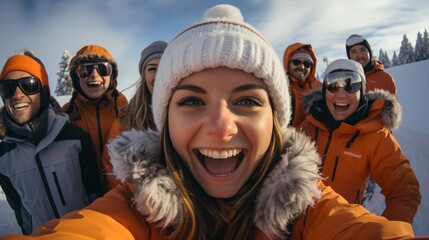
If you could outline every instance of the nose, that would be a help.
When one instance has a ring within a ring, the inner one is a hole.
[[[25,97],[25,95],[19,87],[20,86],[16,86],[15,91],[12,97],[16,99],[22,98],[24,95]]]
[[[300,64],[295,67],[297,68],[302,69],[306,68],[304,66],[304,64],[302,61]]]
[[[218,139],[227,139],[237,134],[238,130],[235,120],[235,115],[230,109],[227,104],[223,101],[215,106],[209,110],[210,112],[208,116],[208,120],[205,125],[205,132],[209,135]]]
[[[94,67],[91,72],[90,76],[92,76],[99,75],[98,71],[96,67]]]
[[[345,87],[340,87],[336,95],[338,96],[336,97],[342,97],[347,95],[347,93],[345,89],[343,88]]]

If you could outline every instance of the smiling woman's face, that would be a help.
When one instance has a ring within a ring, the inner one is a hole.
[[[168,113],[169,132],[173,146],[184,161],[195,178],[204,190],[210,195],[217,198],[228,198],[234,196],[243,186],[255,169],[269,146],[273,129],[273,114],[265,84],[253,75],[240,70],[235,70],[224,67],[220,67],[212,69],[207,69],[193,74],[183,79],[174,90],[169,106]]]
[[[334,119],[338,121],[342,121],[355,112],[359,104],[360,98],[360,91],[353,93],[349,93],[342,88],[339,88],[339,90],[333,93],[326,89],[326,104],[330,112]]]

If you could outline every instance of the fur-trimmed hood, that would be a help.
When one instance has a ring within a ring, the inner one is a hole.
[[[285,128],[283,132],[285,143],[284,150],[280,160],[265,180],[256,200],[256,207],[254,215],[255,225],[264,232],[267,236],[276,237],[288,232],[287,226],[299,215],[303,213],[308,206],[313,206],[316,200],[322,195],[316,184],[321,178],[319,171],[320,159],[312,141],[305,135],[292,128]],[[182,219],[183,212],[183,200],[175,184],[169,175],[164,163],[159,160],[158,151],[159,134],[151,130],[147,131],[130,130],[125,132],[109,142],[108,147],[115,176],[122,182],[135,184],[135,189],[133,201],[136,208],[146,219],[149,223],[153,223],[162,228],[173,227]]]
[[[377,110],[372,104],[371,108],[371,112],[368,118],[373,117],[379,118],[384,127],[391,131],[398,129],[402,120],[402,106],[397,96],[385,90],[380,89],[376,89],[365,94],[370,103],[380,100],[384,99],[384,104]],[[316,89],[318,90],[311,91],[304,95],[304,105],[306,113],[309,114],[311,109],[315,104],[316,102],[323,101],[322,89]]]

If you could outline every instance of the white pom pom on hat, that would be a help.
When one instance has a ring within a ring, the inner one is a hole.
[[[225,4],[221,4],[214,7],[210,8],[204,13],[203,18],[204,20],[215,19],[223,19],[221,18],[227,19],[231,21],[238,22],[244,22],[244,19],[239,9],[231,5]]]
[[[290,98],[288,90],[288,84],[283,66],[275,51],[268,41],[255,29],[249,24],[244,22],[244,19],[239,9],[231,5],[221,4],[207,9],[203,16],[203,20],[190,26],[178,34],[168,45],[163,54],[158,68],[152,100],[152,109],[156,127],[161,130],[165,122],[166,113],[173,90],[181,80],[196,72],[209,68],[226,67],[233,69],[240,69],[261,79],[268,87],[270,97],[273,103],[273,108],[277,113],[281,127],[287,127],[291,115],[290,104]]]

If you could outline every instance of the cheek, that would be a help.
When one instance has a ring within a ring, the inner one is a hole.
[[[181,114],[177,111],[169,107],[168,118],[168,129],[171,141],[174,147],[181,157],[183,158],[185,153],[187,149],[187,145],[191,140],[193,133],[195,130],[195,120],[191,121],[187,119]]]
[[[328,106],[332,104],[333,102],[333,98],[334,100],[335,95],[331,93],[327,90],[326,89],[325,100],[327,106],[328,104]]]
[[[80,87],[82,87],[86,86],[86,78],[79,78],[79,83]]]
[[[146,74],[146,84],[150,92],[153,93],[154,84],[155,80],[155,75],[153,74]]]
[[[259,119],[250,121],[246,128],[241,129],[244,131],[255,150],[255,156],[254,160],[259,161],[263,155],[267,150],[271,140],[273,129],[273,117],[271,111]]]

